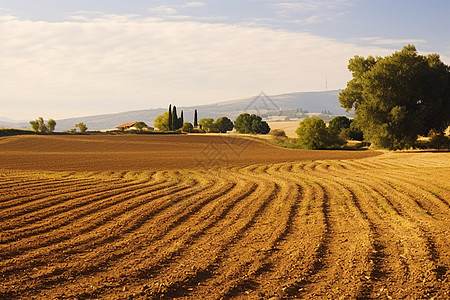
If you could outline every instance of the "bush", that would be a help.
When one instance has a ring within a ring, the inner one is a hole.
[[[187,133],[191,133],[193,130],[194,129],[192,124],[189,122],[183,122],[183,127],[182,125],[181,131]]]
[[[429,147],[434,149],[441,150],[445,150],[443,149],[450,150],[450,138],[442,134],[437,134],[432,137],[429,142]]]
[[[274,137],[282,138],[286,138],[287,137],[284,130],[280,129],[274,129],[270,131],[270,134]]]
[[[334,144],[334,141],[331,141],[330,135],[325,123],[322,119],[318,118],[308,118],[300,122],[299,126],[296,131],[298,137],[298,141],[301,148],[313,150],[326,148]]]
[[[206,133],[206,131],[204,129],[200,128],[195,128],[190,132],[193,133]]]

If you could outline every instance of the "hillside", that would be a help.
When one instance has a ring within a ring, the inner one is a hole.
[[[261,95],[254,97],[206,105],[186,107],[177,107],[179,112],[184,111],[185,120],[191,122],[193,117],[194,109],[198,110],[199,119],[207,117],[216,119],[223,116],[227,116],[233,120],[240,114],[244,112],[263,114],[269,113],[275,115],[283,110],[296,110],[300,109],[312,113],[319,113],[323,111],[328,111],[336,115],[341,115],[346,113],[344,109],[340,107],[338,100],[339,90],[324,92],[306,92],[292,93],[270,96]],[[74,128],[74,124],[84,122],[90,130],[97,130],[112,129],[121,124],[126,122],[137,121],[143,121],[152,126],[155,118],[166,110],[166,108],[140,110],[109,114],[79,117],[57,120],[56,131],[62,131]],[[0,127],[29,129],[30,127],[27,122],[16,123],[0,121]]]

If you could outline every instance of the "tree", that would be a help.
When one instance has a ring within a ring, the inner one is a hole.
[[[300,146],[305,149],[309,149],[313,150],[318,149],[322,149],[330,146],[330,137],[328,129],[325,123],[322,119],[318,118],[307,118],[300,122],[296,132],[298,136]]]
[[[55,129],[56,125],[56,121],[50,118],[47,122],[48,133],[49,132],[53,132]]]
[[[197,110],[195,110],[194,113],[194,123],[193,125],[195,128],[198,127],[198,121]]]
[[[344,116],[338,116],[334,118],[329,122],[328,126],[330,134],[335,135],[339,135],[343,129],[345,129],[350,128],[351,120]]]
[[[142,132],[144,128],[148,127],[147,126],[145,122],[139,121],[141,122],[136,122],[134,125],[135,128],[138,129],[139,132]]]
[[[80,133],[86,133],[87,129],[88,129],[86,125],[82,122],[81,123],[75,124],[75,128],[76,126],[80,131]]]
[[[182,109],[180,116],[179,120],[180,119],[181,126],[180,129],[184,124],[184,113]]]
[[[262,121],[261,117],[254,114],[251,115],[247,113],[243,113],[238,116],[234,123],[234,128],[235,128],[237,132],[247,134],[266,134],[270,132],[270,128],[266,121]]]
[[[193,125],[189,122],[183,122],[183,127],[182,125],[181,131],[184,132],[188,133],[192,132],[193,128]]]
[[[225,117],[219,117],[215,122],[215,126],[220,133],[225,133],[228,131],[234,130],[233,129],[234,126],[233,123],[229,118]]]
[[[169,105],[168,118],[168,129],[165,130],[173,130],[173,124],[172,126],[173,122],[172,111],[171,104]],[[160,128],[156,126],[156,124],[155,122],[155,127]],[[156,122],[156,120],[154,121]]]
[[[178,126],[178,119],[176,106],[174,104],[172,112],[172,121],[171,130],[176,130],[180,128],[177,128]]]
[[[171,116],[171,115],[170,111],[167,111],[157,117],[154,122],[154,127],[161,131],[170,131],[169,122],[169,116]]]
[[[352,72],[353,78],[339,96],[340,104],[349,111],[354,107],[356,126],[362,129],[365,138],[376,146],[393,150],[407,148],[415,145],[418,135],[427,135],[430,131],[441,132],[450,125],[450,67],[444,64],[436,53],[426,56],[418,55],[415,46],[409,45],[404,47],[401,51],[385,57],[371,57],[365,58],[357,56],[350,60],[348,68]]]
[[[200,120],[199,123],[203,129],[207,132],[213,132],[218,131],[214,123],[214,119],[210,118],[204,118]]]
[[[29,122],[32,128],[35,132],[48,133],[49,133],[53,132],[56,126],[56,121],[52,119],[49,119],[46,125],[42,117],[37,118],[39,119],[33,120]]]

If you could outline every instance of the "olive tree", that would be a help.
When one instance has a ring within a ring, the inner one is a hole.
[[[56,126],[56,121],[52,119],[49,119],[46,125],[44,119],[41,117],[37,118],[39,119],[33,120],[29,122],[32,128],[35,132],[45,133],[49,133],[53,132]]]

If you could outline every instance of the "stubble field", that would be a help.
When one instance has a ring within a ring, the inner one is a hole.
[[[448,242],[450,230],[450,153],[388,153],[339,151],[302,151],[282,149],[258,142],[229,137],[187,136],[24,136],[0,139],[0,299],[170,299],[174,298],[209,299],[448,299],[450,295],[450,247]]]

